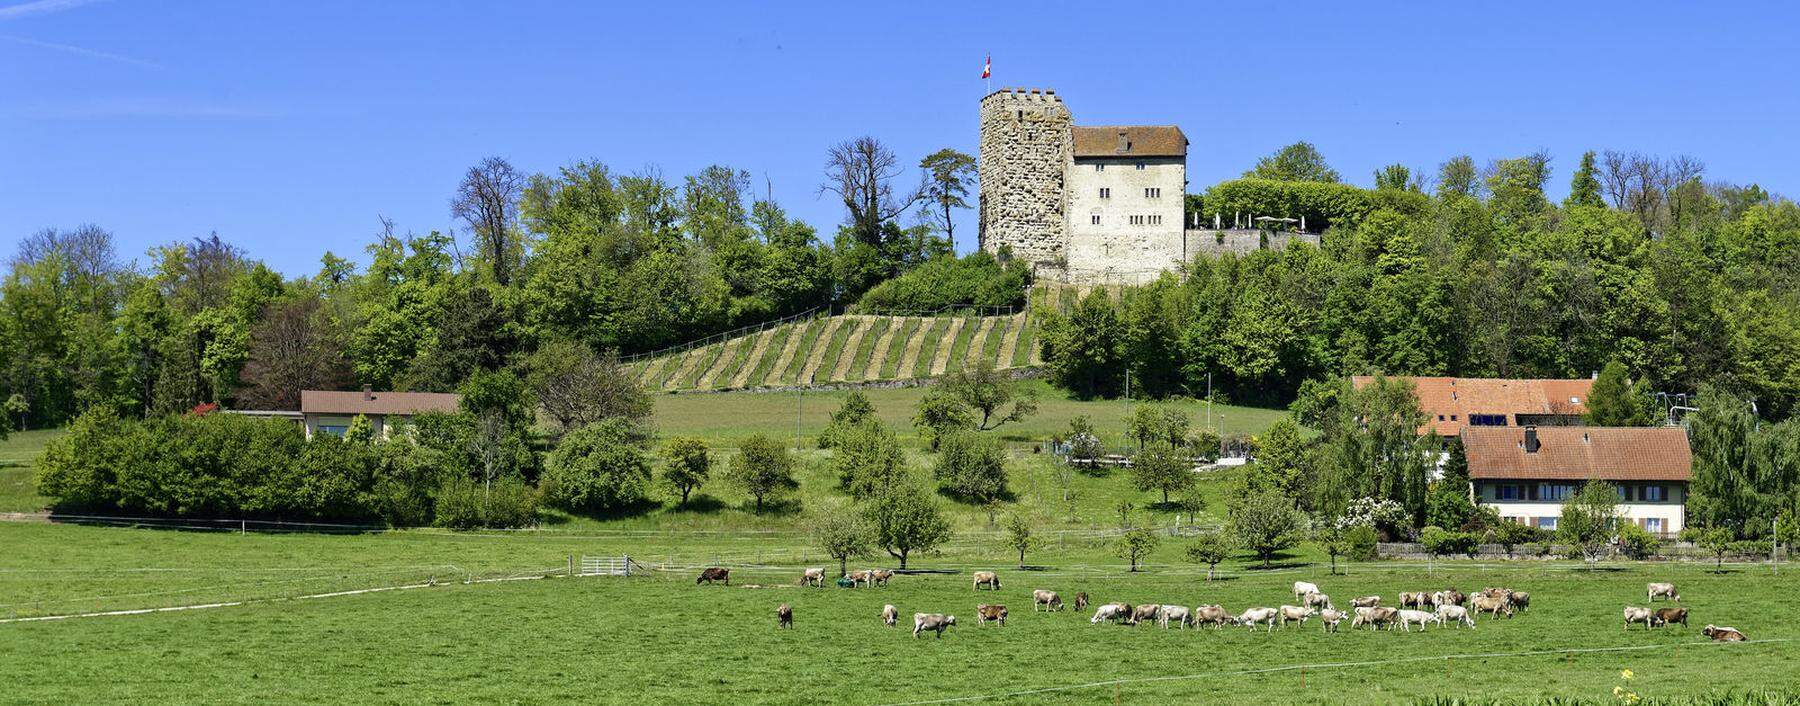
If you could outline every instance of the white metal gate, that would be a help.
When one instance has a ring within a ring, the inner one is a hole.
[[[644,567],[631,559],[628,555],[614,556],[592,556],[582,555],[580,559],[580,571],[578,576],[631,576],[634,571],[641,574],[648,572]]]

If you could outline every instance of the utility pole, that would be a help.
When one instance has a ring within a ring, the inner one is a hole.
[[[805,384],[800,387],[797,400],[794,445],[794,450],[799,451],[801,447],[801,429],[802,425],[804,393],[807,387],[811,385],[816,376],[816,371]]]

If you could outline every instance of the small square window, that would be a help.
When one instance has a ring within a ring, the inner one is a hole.
[[[1101,163],[1097,163],[1095,166],[1095,171],[1105,171],[1105,164]]]
[[[1140,170],[1144,170],[1146,167],[1145,163],[1141,162],[1135,163],[1135,169]]]
[[[1110,188],[1103,187],[1099,189],[1099,198],[1105,199],[1110,198]]]
[[[1101,225],[1101,215],[1091,215],[1091,225]]]

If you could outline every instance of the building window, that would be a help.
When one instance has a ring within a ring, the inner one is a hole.
[[[1144,189],[1144,194],[1146,198],[1160,198],[1160,187],[1148,187]]]
[[[1441,414],[1437,414],[1437,420],[1441,422],[1441,421],[1445,421],[1445,415]]]
[[[1095,171],[1104,171],[1106,164],[1100,163],[1095,164]]]
[[[1557,522],[1558,518],[1554,517],[1539,517],[1537,520],[1537,528],[1544,530],[1555,530],[1557,527]]]
[[[1662,518],[1644,518],[1644,529],[1654,534],[1662,534],[1665,530],[1664,524]]]
[[[1539,501],[1562,501],[1567,499],[1573,492],[1574,486],[1570,484],[1558,484],[1544,483],[1539,485]]]
[[[1648,502],[1659,502],[1666,501],[1666,490],[1664,486],[1658,485],[1647,485],[1642,487],[1642,500]]]
[[[1101,215],[1091,215],[1091,225],[1101,225]]]
[[[1099,189],[1099,198],[1104,199],[1110,198],[1110,188],[1103,187]]]
[[[1141,162],[1137,162],[1135,165],[1135,170],[1144,170],[1146,167],[1145,163]]]
[[[345,435],[348,429],[347,425],[318,425],[316,428],[316,433],[329,434],[340,437]]]
[[[1132,225],[1143,225],[1143,216],[1139,215],[1133,215],[1128,217],[1128,222]]]
[[[1518,485],[1504,484],[1495,487],[1495,496],[1496,500],[1523,500],[1523,488]]]
[[[1475,426],[1506,426],[1506,415],[1502,414],[1470,414],[1469,424]]]
[[[1629,487],[1623,485],[1615,486],[1620,502],[1632,502],[1631,493]]]

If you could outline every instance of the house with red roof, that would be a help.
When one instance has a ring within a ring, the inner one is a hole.
[[[1493,507],[1505,519],[1549,530],[1556,529],[1563,503],[1589,480],[1603,480],[1619,489],[1621,517],[1660,537],[1672,536],[1682,531],[1693,460],[1686,430],[1679,427],[1498,427],[1465,425],[1460,433],[1468,462],[1472,497],[1478,504]]]

